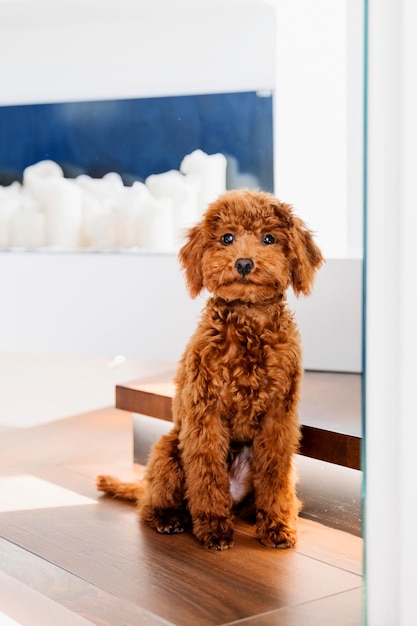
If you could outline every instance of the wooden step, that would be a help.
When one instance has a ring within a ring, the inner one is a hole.
[[[0,622],[2,612],[20,624],[38,626],[45,624],[113,626],[117,624],[152,626],[228,626],[271,626],[340,624],[361,625],[361,615],[363,542],[359,537],[301,518],[298,523],[299,541],[293,550],[273,550],[265,548],[256,538],[253,526],[236,518],[235,547],[226,553],[203,549],[189,532],[171,536],[157,534],[145,524],[138,522],[134,505],[106,497],[96,491],[94,478],[97,473],[111,473],[127,480],[137,478],[141,469],[131,465],[132,419],[127,411],[104,409],[27,429],[17,429],[0,435],[0,470],[3,510],[0,516]]]
[[[302,441],[300,453],[305,456],[354,469],[361,469],[361,376],[358,374],[319,372],[306,371],[303,378],[301,394],[300,419],[302,426]],[[116,385],[116,408],[167,421],[172,421],[172,411],[171,407],[174,390],[173,380],[174,372],[169,372]]]

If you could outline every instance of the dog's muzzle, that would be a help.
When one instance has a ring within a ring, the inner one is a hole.
[[[237,271],[240,275],[245,276],[251,272],[254,266],[254,264],[252,260],[248,258],[238,258],[235,263],[235,267]]]

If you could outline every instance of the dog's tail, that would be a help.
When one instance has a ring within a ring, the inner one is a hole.
[[[142,481],[128,482],[124,482],[112,476],[106,475],[100,475],[96,477],[96,485],[98,490],[113,496],[116,498],[131,501],[138,502],[144,491],[144,485]]]

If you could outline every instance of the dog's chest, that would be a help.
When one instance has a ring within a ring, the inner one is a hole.
[[[268,405],[271,392],[271,375],[268,356],[273,348],[270,343],[273,339],[269,334],[261,333],[254,327],[248,324],[238,327],[226,324],[221,330],[216,340],[216,349],[210,351],[212,356],[210,370],[211,384],[217,394],[223,416],[228,422],[237,439],[251,438],[252,430],[259,422]]]
[[[266,373],[266,358],[267,344],[263,336],[250,326],[246,326],[242,329],[236,329],[235,327],[226,325],[221,333],[220,344],[214,358],[217,363],[221,377],[224,381],[229,383],[232,381],[238,382],[242,385],[247,385],[252,388],[258,376],[265,377]]]

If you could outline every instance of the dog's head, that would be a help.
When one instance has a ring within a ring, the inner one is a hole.
[[[312,234],[301,219],[295,216],[290,206],[281,202],[269,193],[242,190],[228,191],[209,206],[201,222],[189,230],[187,241],[180,251],[179,260],[185,272],[186,280],[191,296],[196,297],[204,287],[211,293],[229,301],[234,300],[257,303],[269,300],[284,292],[291,284],[296,295],[311,293],[315,272],[322,264],[323,258],[319,249],[313,240]]]

